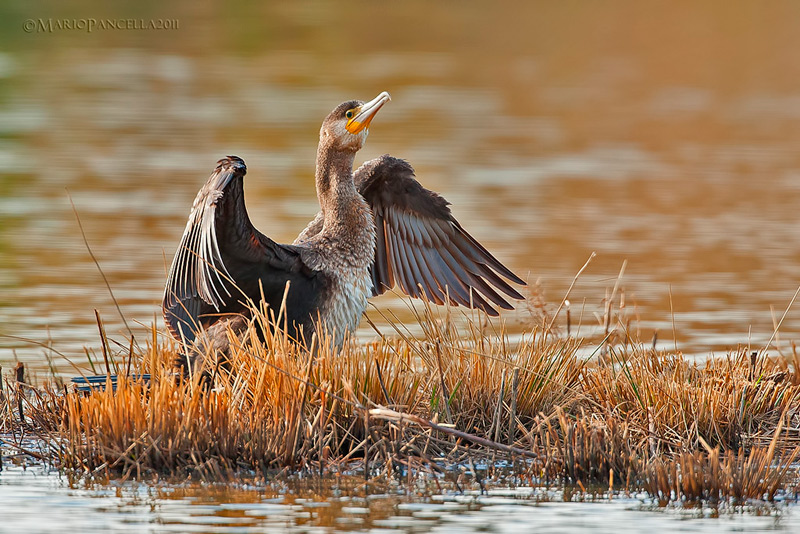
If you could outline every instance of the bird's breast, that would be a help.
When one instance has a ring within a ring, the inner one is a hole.
[[[319,307],[320,317],[328,331],[334,337],[336,346],[341,346],[347,332],[351,332],[356,329],[367,306],[367,300],[372,294],[372,277],[370,273],[370,266],[374,260],[376,239],[376,231],[371,211],[360,196],[360,201],[350,206],[349,216],[332,216],[330,221],[325,221],[320,232],[302,242],[303,234],[299,237],[304,263],[311,268],[323,274],[327,278],[326,287]]]
[[[322,316],[329,333],[334,337],[336,346],[341,346],[347,332],[352,332],[357,328],[367,305],[367,299],[372,295],[372,279],[368,269],[358,269],[337,274],[331,278],[331,286],[322,308]]]

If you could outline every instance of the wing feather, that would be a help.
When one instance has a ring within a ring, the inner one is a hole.
[[[281,298],[287,280],[291,279],[293,289],[314,277],[304,267],[298,247],[280,245],[258,232],[251,224],[244,205],[243,180],[246,170],[244,162],[236,156],[230,156],[219,161],[216,168],[195,198],[187,223],[168,275],[163,302],[164,319],[175,338],[192,341],[199,329],[212,323],[223,313],[240,313],[244,308],[244,296],[259,302],[262,290],[272,302]],[[308,300],[305,291],[313,294],[308,286],[298,288],[296,294]]]
[[[392,255],[395,277],[402,290],[408,294],[412,294],[414,285],[410,277],[410,269],[402,247],[400,241],[400,236],[394,233],[386,234],[389,239],[388,243],[392,253]],[[397,224],[393,220],[395,217],[391,215],[387,219],[390,224]]]
[[[446,295],[441,289],[436,277],[435,270],[433,270],[422,254],[417,254],[416,257],[422,278],[419,282],[425,291],[429,301],[441,305],[445,303]]]
[[[388,263],[388,244],[385,229],[386,224],[382,214],[374,214],[376,227],[376,249],[374,267],[371,271],[373,279],[373,291],[379,291],[381,293],[392,286],[394,282]],[[389,284],[384,288],[379,288],[380,283]]]
[[[355,174],[357,187],[372,208],[377,227],[377,246],[372,271],[374,295],[380,294],[397,284],[406,294],[440,304],[449,299],[452,304],[477,307],[492,315],[498,315],[495,307],[513,309],[506,298],[520,299],[524,298],[509,282],[524,285],[524,281],[499,261],[464,229],[452,215],[445,199],[421,186],[414,176],[413,168],[405,161],[387,155],[365,163]]]
[[[468,269],[473,276],[480,278],[484,278],[500,289],[508,295],[516,299],[523,299],[524,297],[512,287],[485,263],[483,262],[482,258],[474,253],[474,249],[470,248],[468,243],[465,243],[461,236],[457,236],[454,240],[456,246],[447,248],[461,259],[462,264]]]

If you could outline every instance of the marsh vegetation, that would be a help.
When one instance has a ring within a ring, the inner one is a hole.
[[[352,342],[334,353],[324,334],[305,347],[288,338],[280,327],[281,317],[258,309],[242,339],[232,333],[229,354],[207,354],[204,367],[187,374],[176,372],[175,363],[182,349],[174,341],[161,342],[154,327],[149,341],[112,342],[102,333],[102,360],[89,359],[90,366],[117,376],[82,390],[54,375],[33,386],[21,375],[5,380],[1,421],[5,441],[19,453],[26,453],[25,441],[34,437],[41,445],[33,455],[81,478],[191,477],[211,481],[227,481],[254,476],[266,481],[288,473],[363,476],[366,486],[393,481],[410,485],[440,481],[465,490],[500,484],[553,485],[584,491],[645,491],[658,503],[676,502],[771,500],[780,492],[795,492],[798,482],[795,462],[800,442],[800,378],[797,355],[741,350],[700,362],[635,339],[618,295],[611,294],[600,336],[577,337],[554,325],[565,322],[564,303],[556,308],[531,299],[531,322],[525,334],[511,338],[500,323],[487,323],[480,315],[452,308],[414,310],[424,336],[411,337],[400,323],[368,343]]]

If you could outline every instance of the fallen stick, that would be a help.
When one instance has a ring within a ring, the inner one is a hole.
[[[536,453],[526,450],[507,445],[448,427],[440,425],[415,415],[405,413],[383,408],[369,409],[369,416],[381,419],[400,422],[401,421],[406,421],[469,441],[486,447],[535,459],[539,457]]]

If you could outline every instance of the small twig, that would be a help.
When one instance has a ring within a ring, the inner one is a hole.
[[[11,447],[17,450],[21,453],[32,457],[38,460],[46,462],[50,461],[50,458],[32,451],[24,448],[9,441],[3,441],[3,445]]]
[[[437,360],[438,374],[439,374],[442,399],[444,406],[448,424],[453,424],[452,416],[449,405],[450,395],[445,383],[442,366],[441,357],[441,343],[437,340],[435,344],[435,352]]]
[[[110,366],[106,334],[102,321],[99,314],[99,310],[95,309],[95,314],[101,340],[101,344],[102,352],[106,368],[107,374],[112,375],[111,367]]]
[[[596,252],[593,251],[588,259],[575,276],[559,306],[553,316],[545,332],[545,333],[549,333],[551,331],[555,321],[557,318],[561,310],[567,301],[572,289],[580,276],[590,263],[596,256]]]
[[[515,431],[514,432],[515,427],[517,404],[517,400],[519,380],[519,368],[515,367],[513,370],[511,392],[511,412],[509,421],[508,438],[508,444],[511,445],[514,443]]]
[[[370,429],[369,418],[370,414],[370,410],[364,410],[365,439],[364,440],[364,474],[365,482],[369,481],[370,468],[369,467],[369,447]]]
[[[308,355],[309,359],[306,369],[305,378],[300,385],[302,389],[300,404],[294,418],[295,430],[294,435],[290,449],[286,451],[285,464],[290,465],[294,463],[294,456],[300,433],[301,422],[305,408],[308,386],[312,368],[315,357],[318,339],[315,334],[312,338],[312,345]],[[288,281],[287,288],[288,290]]]
[[[126,376],[130,376],[130,373],[132,362],[134,355],[134,340],[135,339],[131,338],[128,357],[128,362],[126,372]]]
[[[126,329],[132,338],[134,337],[133,331],[129,326],[125,317],[109,283],[102,269],[89,244],[77,210],[70,193],[68,189],[66,191],[80,230],[84,243],[91,258],[98,269],[119,314]]]
[[[386,388],[383,379],[381,370],[380,365],[376,357],[374,360],[376,366],[378,379],[380,386],[385,398],[387,405],[393,405]]]
[[[571,337],[571,318],[570,303],[568,299],[565,299],[566,316],[567,324],[567,338]]]
[[[473,460],[472,456],[469,456],[469,465],[475,479],[479,486],[481,491],[481,495],[486,495],[488,493],[484,484],[482,477],[479,476],[477,469]]]
[[[496,409],[492,424],[493,430],[494,441],[499,442],[500,437],[501,417],[502,407],[504,402],[504,398],[506,377],[506,369],[503,369],[501,375],[501,382]],[[492,455],[492,466],[496,465],[496,450]],[[489,435],[492,435],[491,430]]]
[[[619,273],[612,291],[611,295],[606,304],[607,308],[606,316],[605,333],[607,334],[609,330],[611,321],[611,312],[614,300],[618,291],[620,283],[626,269],[627,263],[627,259],[624,259]]]
[[[325,411],[326,401],[324,392],[320,392],[319,426],[318,433],[317,452],[319,463],[319,476],[322,477],[324,473],[324,452],[323,441],[325,425]]]
[[[789,303],[776,327],[775,327],[771,336],[765,345],[761,352],[766,352],[776,335],[783,322],[792,306],[800,293],[800,288],[799,286]]]
[[[670,310],[672,326],[674,346],[675,353],[677,354],[678,350],[677,337],[677,333],[675,323],[675,317],[673,304],[672,291],[671,285],[670,283],[669,290]],[[798,290],[800,291],[800,287]]]
[[[504,401],[504,397],[506,377],[506,371],[507,370],[503,369],[501,375],[501,381],[500,390],[498,396],[498,400],[497,404],[493,423],[494,431],[494,441],[499,443],[499,437],[501,424],[500,419],[502,408]]]
[[[507,445],[448,427],[443,426],[415,415],[400,412],[384,408],[376,408],[368,411],[369,415],[376,418],[397,421],[404,420],[425,427],[490,448],[530,458],[539,458],[539,455],[534,452]]]
[[[25,385],[24,374],[25,369],[23,362],[18,362],[15,369],[15,377],[17,384],[16,391],[17,403],[19,418],[21,423],[25,423],[22,400],[22,388],[24,383]]]

